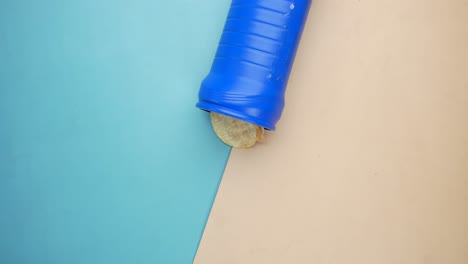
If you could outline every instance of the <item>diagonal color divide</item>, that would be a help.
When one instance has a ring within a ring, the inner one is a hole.
[[[125,1],[95,0],[63,1],[47,0],[43,1],[3,0],[0,4],[0,263],[43,264],[86,263],[183,263],[191,264],[230,150],[212,132],[208,115],[194,107],[201,80],[209,71],[230,2],[204,0],[154,1],[147,0]]]
[[[275,133],[267,135],[267,143],[250,150],[233,150],[195,261],[196,264],[318,263],[403,264],[426,263],[468,264],[468,88],[468,54],[466,50],[468,43],[468,4],[464,1],[408,1],[400,0],[360,1],[316,0],[312,6],[287,92],[285,113]]]

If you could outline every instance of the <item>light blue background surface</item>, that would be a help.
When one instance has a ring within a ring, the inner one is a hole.
[[[226,0],[135,0],[75,0],[71,1],[55,0],[0,0],[0,264],[139,263],[191,263],[223,171],[230,149],[219,141],[211,130],[208,114],[194,108],[200,82],[209,71],[230,2]]]

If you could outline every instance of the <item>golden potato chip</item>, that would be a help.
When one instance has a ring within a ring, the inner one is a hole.
[[[260,127],[261,126],[256,126],[256,140],[259,142],[265,142],[264,133],[264,128]]]
[[[253,124],[233,118],[223,115],[212,112],[210,113],[212,125],[215,132],[222,141],[228,145],[238,148],[249,148],[254,146],[257,141],[264,142],[264,130],[263,128]]]

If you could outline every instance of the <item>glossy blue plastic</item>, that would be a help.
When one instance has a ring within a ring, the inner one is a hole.
[[[276,124],[280,118],[284,107],[284,101],[285,91],[292,65],[311,2],[311,0],[233,0],[225,26],[210,73],[203,81],[200,89],[198,107],[204,110],[216,112],[255,124],[274,131]]]

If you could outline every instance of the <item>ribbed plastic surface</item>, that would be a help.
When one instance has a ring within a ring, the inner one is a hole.
[[[294,58],[310,5],[312,0],[233,0],[212,68],[209,74],[203,81],[200,89],[198,107],[204,110],[216,112],[259,125],[273,131],[277,122],[280,118],[284,107],[284,98],[285,90]]]

